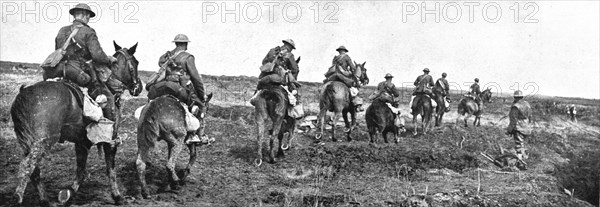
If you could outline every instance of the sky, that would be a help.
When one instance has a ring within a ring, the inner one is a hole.
[[[435,80],[445,71],[453,89],[467,90],[474,78],[479,78],[482,87],[491,87],[495,92],[511,93],[518,88],[528,94],[536,94],[600,99],[600,1],[401,1],[115,1],[88,2],[98,15],[89,25],[96,30],[102,47],[109,54],[114,53],[113,40],[125,48],[139,43],[136,54],[140,70],[157,71],[159,57],[165,52],[174,48],[173,39],[179,32],[188,35],[191,41],[187,50],[196,57],[196,64],[201,74],[234,76],[239,75],[258,76],[261,61],[270,48],[280,45],[282,39],[294,39],[297,49],[293,51],[296,57],[301,56],[299,80],[321,82],[339,45],[347,46],[351,59],[359,63],[365,62],[372,86],[383,80],[386,73],[394,74],[393,82],[399,87],[411,85],[424,68],[429,68]],[[72,21],[67,10],[78,2],[64,1],[2,1],[0,31],[0,60],[39,63],[54,49],[54,39],[59,29]]]

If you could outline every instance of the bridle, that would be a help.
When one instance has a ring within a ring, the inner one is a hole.
[[[127,48],[123,48],[119,50],[118,49],[117,53],[122,55],[125,57],[127,65],[126,63],[126,65],[127,69],[132,80],[132,82],[125,86],[128,88],[128,89],[133,91],[138,83],[139,79],[138,78],[138,74],[134,67],[132,62],[133,60],[133,56],[128,53]],[[123,86],[124,84],[122,82],[122,81],[119,80]]]

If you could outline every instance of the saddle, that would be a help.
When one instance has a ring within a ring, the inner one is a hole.
[[[78,85],[69,81],[68,81],[60,80],[62,81],[57,81],[64,84],[74,96],[79,106],[83,108],[84,97],[85,97],[83,93],[80,89]]]

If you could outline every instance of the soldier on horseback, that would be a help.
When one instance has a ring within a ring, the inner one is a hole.
[[[257,87],[257,91],[250,100],[250,103],[254,105],[256,98],[261,94],[263,89],[265,89],[274,84],[277,85],[283,85],[290,82],[289,87],[284,87],[288,92],[288,96],[290,104],[295,106],[299,97],[297,90],[301,85],[296,81],[299,71],[299,67],[292,51],[296,49],[294,41],[290,39],[287,39],[282,41],[283,45],[272,48],[263,59],[262,63],[261,72],[259,76],[259,81]],[[262,69],[268,67],[267,71]],[[291,72],[291,76],[286,74]]]
[[[413,103],[413,101],[416,95],[420,94],[424,94],[429,96],[430,98],[432,95],[432,88],[434,85],[433,79],[429,74],[430,70],[428,68],[424,68],[423,70],[424,74],[418,76],[414,83],[415,89],[412,95],[413,95],[410,102],[409,106],[411,106],[411,108],[414,108]],[[436,102],[432,102],[433,105]]]
[[[518,159],[522,160],[526,158],[525,154],[524,143],[524,138],[525,138],[531,135],[531,129],[529,125],[530,118],[531,114],[531,108],[528,102],[523,100],[523,95],[522,91],[518,90],[514,92],[514,100],[509,113],[509,124],[506,130],[506,134],[512,136],[515,142],[515,148]]]
[[[58,64],[54,67],[46,65],[48,59],[42,63],[44,81],[56,78],[61,79],[67,83],[73,83],[79,86],[80,90],[76,92],[78,87],[67,84],[76,93],[82,93],[75,96],[82,99],[83,111],[83,116],[95,126],[88,129],[88,137],[93,143],[106,142],[111,141],[106,139],[95,139],[98,137],[108,138],[105,136],[97,136],[99,132],[103,134],[106,132],[96,127],[101,124],[107,127],[112,126],[117,118],[114,115],[113,110],[116,104],[112,93],[102,81],[106,81],[99,77],[100,72],[96,70],[101,67],[105,68],[117,62],[117,58],[106,55],[99,43],[95,30],[88,25],[90,19],[96,15],[87,4],[80,3],[68,11],[74,18],[73,23],[60,29],[55,39],[55,49],[59,50],[62,49],[64,53]],[[90,96],[91,95],[95,96],[95,104]],[[91,91],[88,95],[88,89]],[[89,129],[93,129],[91,133]]]
[[[399,113],[399,108],[391,106],[395,103],[394,98],[400,96],[400,92],[398,90],[392,82],[393,76],[389,73],[387,73],[384,78],[386,79],[386,80],[379,83],[376,90],[371,97],[368,97],[373,100],[378,99],[383,101],[391,108],[395,115]]]
[[[446,103],[448,102],[447,97],[449,94],[449,85],[447,80],[446,79],[447,75],[444,71],[444,73],[442,73],[442,77],[438,79],[435,83],[433,90],[434,95],[438,96],[442,96],[441,97],[445,104]],[[445,110],[445,112],[449,112],[451,108],[444,106]],[[436,97],[436,99],[438,98],[440,97]]]
[[[146,88],[148,91],[148,98],[151,100],[164,95],[172,95],[189,106],[192,106],[190,112],[200,121],[200,125],[199,129],[195,131],[195,136],[191,136],[186,140],[186,144],[195,143],[207,144],[215,141],[214,138],[209,138],[204,132],[205,125],[203,114],[199,114],[204,107],[205,93],[204,85],[200,75],[195,65],[195,59],[193,55],[187,52],[189,40],[187,36],[183,34],[179,34],[174,37],[175,49],[168,51],[159,58],[159,66],[165,66],[164,77],[154,83],[149,82]]]
[[[360,101],[358,99],[357,101],[358,89],[360,86],[358,79],[358,73],[361,73],[356,68],[355,64],[347,53],[348,51],[345,46],[339,46],[336,50],[339,54],[332,59],[332,65],[329,69],[325,74],[326,79],[323,82],[326,84],[322,87],[324,88],[332,81],[339,81],[345,84],[350,90],[353,103],[356,104]]]
[[[66,49],[66,52],[59,64],[55,68],[48,70],[44,70],[43,76],[44,80],[57,77],[62,77],[70,81],[74,82],[83,87],[87,87],[97,83],[96,72],[87,62],[91,60],[98,64],[111,64],[117,61],[115,57],[106,55],[102,49],[98,40],[95,30],[88,25],[90,19],[96,15],[87,4],[81,3],[68,11],[75,18],[71,25],[62,27],[59,31],[55,39],[55,49],[59,49],[67,41],[71,41]],[[78,29],[72,38],[68,38],[76,28]]]
[[[476,78],[474,79],[475,83],[474,83],[470,86],[470,90],[471,89],[469,93],[481,109],[481,98],[480,96],[482,92],[481,92],[479,84],[479,80],[480,79]]]

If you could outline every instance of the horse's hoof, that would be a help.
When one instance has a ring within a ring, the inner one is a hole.
[[[115,205],[123,205],[123,200],[124,200],[122,196],[120,195],[113,195],[112,197],[115,203]]]
[[[46,207],[50,207],[51,206],[49,201],[45,200],[39,202],[39,206]]]
[[[22,205],[23,197],[18,194],[14,193],[16,194],[13,194],[12,198],[10,199],[12,199],[10,203],[14,203],[17,205],[15,206],[20,206]]]
[[[63,205],[69,201],[72,196],[73,193],[72,190],[68,189],[64,189],[60,191],[58,196],[58,200],[61,206],[62,205]]]
[[[287,144],[283,144],[281,147],[282,150],[287,150],[291,147]]]
[[[142,189],[141,194],[143,199],[149,199],[150,197],[148,191],[144,189]]]
[[[260,167],[262,164],[262,159],[256,159],[254,160],[254,164],[256,167]]]
[[[170,186],[172,191],[176,191],[180,190],[179,181],[179,180],[177,181],[172,181],[170,184]]]
[[[322,138],[322,134],[321,133],[317,133],[315,136],[315,140],[316,139],[318,140]]]
[[[283,151],[284,150],[278,150],[278,154],[277,152],[276,157],[281,158],[285,157],[285,155]]]

